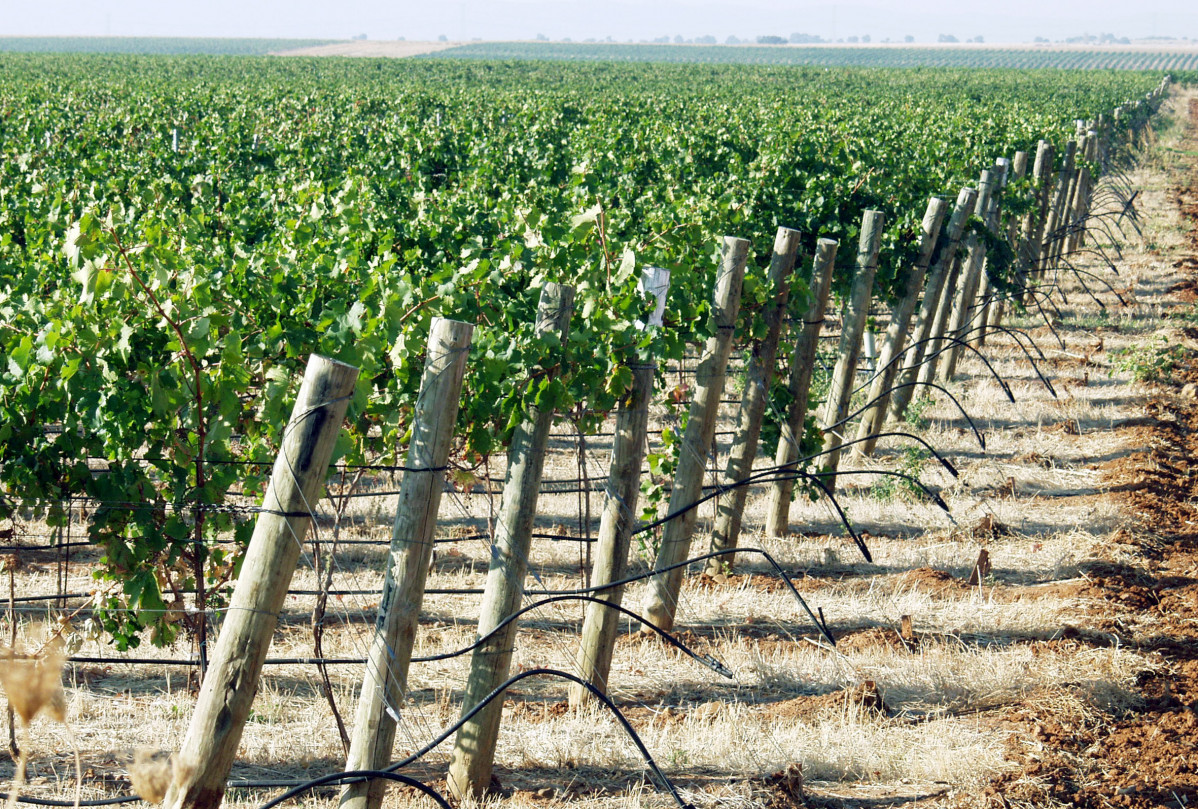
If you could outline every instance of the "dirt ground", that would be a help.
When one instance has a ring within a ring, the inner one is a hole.
[[[1126,440],[1134,452],[1101,465],[1103,486],[1128,515],[1127,527],[1119,542],[1120,558],[1095,568],[1085,589],[1111,606],[1111,612],[1093,624],[1101,636],[1083,640],[1077,632],[1068,642],[1118,643],[1147,654],[1156,665],[1137,676],[1138,706],[1094,721],[1023,708],[1012,710],[1000,718],[1015,727],[1019,741],[1008,754],[1020,766],[995,780],[985,792],[998,805],[1056,803],[1079,806],[1183,807],[1198,799],[1198,750],[1195,746],[1198,705],[1198,482],[1190,466],[1198,448],[1198,363],[1189,351],[1167,379],[1147,393],[1144,424],[1131,428]],[[1167,295],[1191,304],[1198,265],[1198,116],[1198,98],[1187,98],[1188,132],[1176,149],[1185,158],[1170,195],[1186,225],[1187,244],[1173,256],[1172,266],[1182,277],[1167,290]],[[1189,340],[1192,330],[1187,326],[1182,335]]]
[[[1054,396],[1010,340],[992,338],[984,349],[1018,400],[1010,405],[980,362],[966,357],[951,389],[988,437],[983,452],[959,412],[946,403],[919,404],[905,426],[952,459],[959,478],[900,442],[884,444],[874,459],[851,459],[855,468],[913,471],[948,502],[952,517],[878,475],[842,481],[841,503],[872,549],[873,563],[864,563],[825,501],[794,503],[790,538],[764,537],[765,490],[750,495],[742,544],[772,553],[812,607],[823,610],[837,646],[824,643],[770,567],[748,555],[728,574],[688,577],[679,606],[679,638],[697,652],[714,655],[735,673],[728,681],[654,639],[627,631],[617,643],[610,693],[686,801],[698,807],[1186,807],[1198,801],[1198,479],[1189,471],[1198,429],[1198,94],[1172,98],[1172,118],[1150,134],[1144,160],[1123,181],[1135,190],[1142,232],[1111,215],[1078,264],[1109,282],[1115,292],[1061,273],[1055,313],[1011,318],[1038,342]],[[177,750],[195,700],[185,661],[195,648],[134,651],[159,663],[139,664],[79,632],[75,655],[93,659],[67,666],[67,726],[41,719],[18,738],[30,753],[30,795],[70,800],[74,785],[73,748],[82,754],[85,799],[128,793],[127,764],[135,748]],[[491,803],[510,806],[602,808],[671,805],[616,722],[601,708],[569,711],[562,682],[528,679],[507,695]],[[303,778],[338,770],[345,761],[333,714],[312,665],[282,664],[268,667],[238,753],[234,778]],[[480,588],[490,552],[484,540],[467,538],[486,525],[494,501],[478,491],[447,496],[442,513],[443,539],[430,578],[417,655],[450,651],[473,641],[479,596],[448,590]],[[338,555],[323,644],[328,656],[358,658],[369,642],[384,554],[378,546],[344,545]],[[469,656],[415,665],[394,751],[398,759],[423,745],[458,716]],[[523,620],[512,668],[569,667],[575,655],[581,607],[558,604]],[[311,657],[312,560],[306,553],[270,657]],[[531,592],[578,586],[586,552],[580,543],[545,539],[533,550]],[[538,531],[560,535],[594,532],[601,500],[564,493],[542,496]],[[394,497],[356,504],[343,537],[386,540]],[[20,573],[18,594],[55,592],[55,563],[30,553]],[[332,697],[351,722],[360,666],[331,666]],[[443,746],[404,772],[443,790],[448,750]],[[547,479],[580,475],[573,443],[562,437]],[[607,443],[595,437],[582,454],[591,481],[605,475]],[[278,791],[234,790],[227,805],[257,807]],[[67,576],[73,593],[91,588],[84,554]],[[34,639],[33,620],[56,617],[44,608],[22,612],[22,632]],[[388,794],[387,806],[430,805],[398,788]],[[694,552],[705,551],[712,510],[704,509]],[[304,797],[307,806],[334,806],[334,790]],[[638,610],[644,591],[633,586],[623,603]],[[982,550],[989,567],[970,580]]]

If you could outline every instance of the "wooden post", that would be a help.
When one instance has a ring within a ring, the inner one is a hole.
[[[219,634],[212,664],[203,682],[175,770],[178,778],[171,784],[163,805],[175,809],[216,809],[222,802],[228,777],[257,686],[258,680],[315,506],[320,497],[332,454],[359,371],[355,367],[315,355],[311,356],[273,471],[225,620]]]
[[[1011,280],[1015,283],[1022,283],[1023,275],[1018,259],[1023,247],[1021,240],[1021,221],[1016,217],[1010,215],[1007,230],[1007,239],[1015,258],[1015,277]],[[984,321],[987,329],[980,336],[978,345],[984,345],[987,332],[994,329],[1002,323],[1007,301],[1004,297],[988,301]],[[1029,154],[1024,151],[1017,151],[1011,164],[1011,180],[1021,180],[1027,176]]]
[[[835,240],[822,238],[818,240],[809,289],[811,300],[803,316],[802,330],[796,340],[790,363],[789,389],[791,396],[786,423],[782,428],[775,457],[775,466],[780,467],[796,463],[799,457],[809,403],[809,396],[819,338],[823,323],[830,290],[838,244]],[[790,508],[795,482],[789,478],[772,483],[767,518],[766,531],[769,536],[782,536],[787,533]]]
[[[700,495],[708,454],[712,446],[720,401],[724,389],[727,363],[732,349],[732,340],[741,297],[742,285],[751,242],[726,236],[723,242],[723,255],[714,295],[714,318],[717,330],[707,341],[697,372],[696,388],[683,438],[668,509],[671,514],[696,502]],[[667,631],[673,627],[679,593],[684,570],[680,567],[649,578],[644,612],[649,621]],[[657,571],[685,561],[688,557],[698,512],[693,507],[680,516],[665,523],[655,565]]]
[[[861,349],[861,340],[866,324],[878,262],[878,258],[885,217],[880,211],[866,210],[863,217],[855,273],[849,296],[843,311],[843,325],[838,350],[838,359],[833,371],[831,386],[821,417],[825,432],[823,448],[826,453],[818,466],[833,473],[838,469],[841,445],[847,429],[845,425],[836,425],[847,416]],[[835,477],[829,477],[824,482],[829,489],[835,488]]]
[[[984,265],[985,246],[973,233],[967,239],[967,255],[962,265],[962,269],[950,320],[945,334],[960,338],[969,319],[970,307],[978,286],[978,281]],[[997,180],[995,172],[983,171],[979,183],[979,194],[977,210],[988,228],[991,222],[991,200]],[[962,348],[958,342],[946,346],[939,365],[941,369],[940,376],[941,380],[950,380],[953,376]]]
[[[773,377],[777,349],[787,308],[791,280],[799,247],[800,232],[781,226],[777,232],[767,279],[767,287],[772,296],[763,313],[766,333],[762,340],[753,344],[732,444],[722,484],[736,487],[718,501],[715,527],[712,536],[711,551],[719,551],[737,547],[742,515],[748,492],[747,486],[737,485],[751,474]],[[705,565],[708,574],[713,575],[734,564],[735,553],[710,558]]]
[[[989,258],[984,252],[976,293],[971,299],[963,329],[970,344],[979,347],[984,345],[989,324],[992,283]],[[995,238],[999,238],[1002,232],[1001,221],[1001,207],[1002,195],[1009,180],[1011,169],[1011,161],[1005,158],[1000,158],[995,162],[996,186],[992,196],[989,216],[986,227]]]
[[[1049,207],[1051,203],[1051,181],[1053,172],[1054,148],[1048,141],[1040,140],[1038,146],[1033,170],[1037,207],[1028,213],[1023,222],[1018,283],[1026,288],[1024,295],[1024,303],[1032,303],[1034,289],[1033,285],[1039,278],[1039,268],[1045,227],[1047,223]]]
[[[1069,221],[1068,231],[1064,240],[1063,253],[1071,255],[1079,249],[1083,242],[1086,216],[1088,215],[1091,180],[1090,169],[1088,165],[1080,165],[1077,171],[1074,194]]]
[[[521,607],[532,531],[548,439],[555,412],[530,406],[526,418],[515,429],[509,450],[507,471],[478,626],[478,636],[486,635]],[[489,786],[503,703],[502,699],[490,703],[461,727],[457,733],[447,781],[450,793],[459,800],[471,795],[481,799]],[[516,629],[514,620],[472,652],[471,669],[463,698],[463,715],[469,711],[508,677]],[[557,334],[565,345],[574,299],[574,288],[550,283],[544,287],[538,308],[536,330],[539,334]]]
[[[1077,223],[1079,200],[1085,167],[1084,162],[1090,149],[1089,140],[1083,129],[1079,134],[1073,172],[1071,176],[1063,214],[1060,221],[1061,232],[1053,258],[1057,262],[1071,251],[1074,240],[1073,237]]]
[[[866,400],[874,402],[863,415],[855,438],[862,442],[855,445],[859,454],[867,456],[872,453],[878,440],[876,434],[881,431],[890,402],[890,390],[900,370],[897,359],[904,347],[912,317],[924,291],[924,281],[948,206],[944,200],[934,197],[930,200],[921,224],[920,252],[915,264],[907,274],[904,291],[892,309],[890,322],[877,366],[880,370],[875,375]]]
[[[649,412],[656,366],[649,357],[632,366],[632,385],[618,408],[611,461],[591,579],[591,586],[600,587],[625,577],[632,531],[635,524],[642,465],[645,454]],[[606,694],[619,616],[615,610],[596,603],[589,603],[586,609],[576,666],[579,676]],[[658,300],[658,315],[646,325],[659,328],[662,324],[661,315],[669,285],[670,271],[651,267],[642,278],[641,289]],[[572,707],[578,707],[593,698],[593,693],[576,683],[570,683],[569,702]],[[624,588],[620,586],[600,593],[599,597],[614,605],[621,605]]]
[[[1029,154],[1025,151],[1017,151],[1011,162],[1010,181],[1016,181],[1024,179],[1027,175],[1029,164]],[[1021,222],[1016,216],[1008,216],[1007,239],[1012,248],[1017,248],[1019,243]]]
[[[1071,254],[1079,250],[1085,244],[1086,221],[1089,214],[1093,178],[1089,164],[1096,164],[1098,160],[1099,135],[1097,131],[1091,129],[1087,134],[1083,156],[1087,163],[1079,167],[1074,202],[1073,215],[1067,249]]]
[[[1062,234],[1058,232],[1062,227],[1075,167],[1077,143],[1074,139],[1066,142],[1066,147],[1061,168],[1058,174],[1057,186],[1047,223],[1042,245],[1040,273],[1044,273],[1055,263]]]
[[[944,243],[939,250],[939,257],[928,278],[927,289],[916,323],[911,348],[904,360],[904,370],[899,378],[899,384],[904,386],[893,392],[891,404],[892,419],[901,420],[915,392],[916,385],[927,385],[932,379],[937,361],[936,357],[941,348],[962,261],[959,249],[964,230],[977,205],[979,196],[977,190],[967,187],[959,193],[949,225],[943,237]]]
[[[408,454],[393,527],[388,564],[375,630],[368,652],[345,770],[382,769],[389,763],[393,749],[398,714],[402,711],[407,689],[407,677],[433,549],[433,537],[462,386],[474,325],[435,317],[430,330],[426,362],[414,414]],[[341,796],[342,809],[379,809],[388,782],[377,780],[346,785]]]

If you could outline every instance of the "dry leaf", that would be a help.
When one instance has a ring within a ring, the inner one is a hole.
[[[128,768],[134,792],[145,801],[151,803],[162,803],[171,785],[173,774],[172,767],[173,755],[141,747],[135,752],[133,761]]]
[[[62,723],[66,722],[66,700],[63,688],[61,671],[66,658],[60,642],[49,645],[39,656],[19,654],[12,650],[7,650],[0,654],[0,682],[6,691],[10,705],[26,726],[43,710],[52,718]]]

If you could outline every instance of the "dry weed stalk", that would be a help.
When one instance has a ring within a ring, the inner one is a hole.
[[[79,808],[81,789],[81,758],[67,719],[66,695],[62,685],[62,669],[66,659],[64,644],[60,636],[56,634],[35,654],[23,654],[12,648],[0,651],[0,683],[4,688],[10,706],[20,718],[28,734],[30,725],[36,716],[42,713],[63,724],[69,734],[76,765],[75,809]],[[25,779],[29,743],[20,749],[16,765],[13,786],[7,805],[9,809],[15,806]]]
[[[146,748],[141,748],[136,751],[132,762],[128,769],[134,792],[148,803],[161,803],[172,783],[178,762],[172,754],[163,755],[161,751],[156,751]]]

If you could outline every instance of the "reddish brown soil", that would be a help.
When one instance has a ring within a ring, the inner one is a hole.
[[[1143,703],[1137,710],[1099,720],[1058,714],[1030,703],[994,719],[1015,729],[1007,756],[1022,766],[993,782],[985,796],[990,806],[1061,805],[1084,807],[1180,807],[1198,805],[1198,472],[1191,465],[1198,452],[1198,402],[1180,391],[1188,383],[1198,382],[1198,360],[1188,359],[1148,403],[1146,422],[1126,429],[1130,444],[1147,448],[1102,467],[1109,491],[1139,523],[1123,540],[1136,551],[1136,564],[1108,563],[1093,567],[1083,593],[1105,599],[1111,605],[1113,618],[1106,629],[1123,644],[1151,652],[1161,665],[1139,679]],[[1198,302],[1198,237],[1190,237],[1195,254],[1186,256],[1174,266],[1194,271],[1195,276],[1171,288],[1176,300]],[[1193,181],[1174,196],[1185,218],[1198,227],[1198,170]],[[1198,133],[1198,102],[1190,103],[1191,127]],[[1075,631],[1067,642],[1095,642]]]

